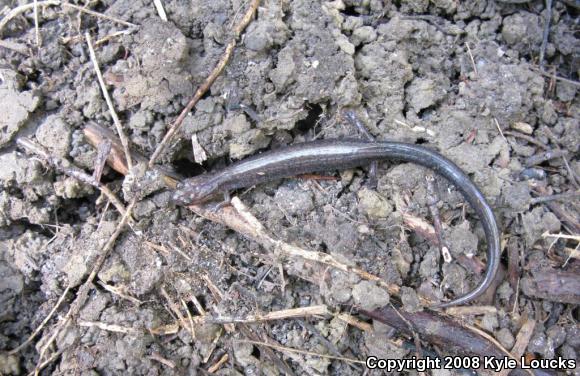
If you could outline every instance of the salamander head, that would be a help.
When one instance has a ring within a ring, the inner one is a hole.
[[[171,199],[175,204],[185,206],[193,204],[197,204],[205,202],[209,200],[219,192],[219,186],[216,180],[209,177],[209,176],[205,174],[192,178],[188,179],[182,182],[178,183]]]

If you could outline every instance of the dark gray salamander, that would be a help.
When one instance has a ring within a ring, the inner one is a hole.
[[[178,185],[173,195],[174,202],[181,205],[195,204],[207,201],[220,192],[227,196],[231,190],[255,185],[281,178],[307,173],[346,169],[369,164],[374,161],[384,159],[415,163],[433,170],[444,177],[458,188],[480,218],[485,232],[487,244],[487,269],[484,277],[474,290],[449,302],[439,304],[435,307],[447,307],[464,304],[480,296],[491,284],[499,267],[500,249],[500,233],[492,210],[479,190],[462,170],[452,162],[435,151],[417,145],[395,142],[374,142],[335,140],[322,140],[299,144],[262,153],[235,163],[219,171],[205,174],[186,180]]]

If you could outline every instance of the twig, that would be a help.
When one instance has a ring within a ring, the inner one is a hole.
[[[110,16],[88,9],[79,6],[71,3],[66,2],[61,4],[64,7],[73,8],[71,9],[79,10],[79,11],[96,17],[106,19],[110,21],[124,25],[128,27],[134,27],[132,28],[138,27],[138,25],[119,19],[115,17]]]
[[[549,150],[549,147],[536,139],[525,134],[518,132],[507,130],[503,132],[505,136],[510,136],[522,139],[527,141],[545,150]]]
[[[10,351],[9,354],[14,354],[20,351],[28,345],[40,332],[48,322],[53,316],[64,300],[70,289],[70,286],[67,286],[63,293],[61,295],[53,308],[46,317],[30,336],[20,345],[16,348]]]
[[[213,317],[207,316],[196,318],[195,321],[198,322],[219,324],[232,323],[252,323],[276,320],[295,318],[315,316],[325,316],[329,314],[329,311],[327,305],[318,305],[314,306],[304,307],[269,312],[265,314],[254,314],[239,318],[233,317]]]
[[[168,19],[162,3],[161,0],[153,0],[154,4],[155,7],[161,20],[166,22]]]
[[[93,281],[117,239],[129,221],[132,210],[136,203],[136,199],[133,199],[129,204],[124,214],[118,224],[115,230],[101,249],[99,256],[94,263],[93,268],[87,279],[79,289],[75,300],[64,317],[55,329],[47,342],[40,351],[39,362],[43,359],[44,354],[48,348],[55,340],[58,335],[70,322],[73,316],[77,315],[80,309],[85,303],[87,299],[89,290],[92,288]],[[34,373],[38,374],[39,370],[39,366],[38,364]]]
[[[556,150],[550,150],[528,157],[525,161],[524,165],[527,167],[531,167],[540,164],[549,160],[564,157],[569,154],[567,150],[558,149]]]
[[[576,86],[580,86],[580,81],[577,81],[562,77],[548,72],[541,69],[534,68],[532,67],[531,69],[545,76],[553,79],[556,80],[568,83]]]
[[[366,362],[355,359],[343,357],[331,356],[329,355],[316,353],[308,351],[291,348],[279,345],[270,344],[262,342],[247,340],[237,340],[237,342],[246,343],[252,344],[258,346],[262,346],[272,348],[284,352],[296,353],[304,355],[312,356],[334,360],[344,361],[345,362],[357,364],[364,364]]]
[[[113,294],[130,301],[135,304],[138,305],[142,304],[142,301],[134,297],[129,295],[122,291],[121,287],[109,285],[101,281],[98,281],[98,284],[106,290],[112,293]]]
[[[569,175],[569,179],[576,188],[580,190],[580,185],[577,178],[575,173],[570,166],[567,159],[565,155],[562,158],[566,169]],[[557,150],[562,150],[560,147],[560,143],[558,139],[554,134],[550,128],[545,125],[542,129],[544,133],[550,140],[554,145]]]
[[[198,89],[193,97],[174,122],[152,155],[149,161],[149,168],[153,166],[158,158],[172,140],[176,133],[181,127],[184,119],[208,90],[217,78],[222,72],[232,55],[235,47],[237,43],[237,39],[251,20],[259,4],[260,0],[252,0],[248,9],[241,21],[234,29],[234,34],[231,40],[226,47],[222,56],[216,66],[204,82]]]
[[[546,232],[542,234],[543,239],[544,238],[549,237],[554,237],[564,239],[579,241],[580,243],[580,235],[569,235],[560,233],[558,234],[553,234]]]
[[[177,316],[182,327],[183,328],[189,331],[193,339],[194,335],[194,332],[190,330],[192,329],[187,323],[178,305],[171,298],[163,286],[160,291],[164,298],[165,298],[174,314]]]
[[[368,323],[358,319],[355,317],[349,314],[343,313],[339,313],[339,314],[335,316],[342,321],[365,332],[370,332],[372,329],[372,325]]]
[[[149,359],[155,360],[167,366],[172,369],[173,369],[176,367],[175,363],[169,360],[162,357],[159,353],[155,352],[153,352],[149,357]]]
[[[109,20],[130,27],[137,27],[138,25],[133,24],[129,22],[121,20],[117,18],[100,13],[66,2],[64,3],[59,0],[47,0],[45,1],[36,1],[32,3],[22,5],[15,8],[10,11],[0,22],[0,33],[5,26],[6,26],[8,22],[22,13],[27,11],[38,7],[53,6],[59,6],[66,7],[78,10],[85,13],[101,18]]]
[[[0,47],[6,48],[26,56],[30,56],[30,54],[27,46],[22,44],[6,40],[0,40]]]
[[[446,309],[446,313],[456,316],[484,315],[487,314],[497,314],[498,310],[495,306],[462,306],[458,307],[450,307]]]
[[[471,61],[474,72],[476,76],[477,78],[478,76],[478,72],[470,47],[468,42],[465,43],[465,44]]]
[[[209,373],[214,373],[224,364],[229,360],[229,356],[226,352],[217,362],[207,369]]]
[[[509,146],[509,143],[506,138],[503,132],[497,119],[497,118],[494,117],[493,119],[496,126],[501,136],[504,140]]]
[[[48,1],[43,1],[30,3],[19,6],[11,10],[0,22],[0,33],[8,22],[22,13],[35,8],[36,7],[43,6],[60,5],[61,2],[58,0],[46,0]]]
[[[131,170],[133,165],[131,155],[129,148],[128,141],[123,131],[122,126],[115,110],[104,81],[92,44],[92,41],[89,32],[85,32],[85,36],[89,51],[90,55],[98,80],[100,86],[104,97],[106,101],[110,114],[112,118],[118,134],[120,140],[124,150],[125,156],[129,170]]]
[[[41,363],[36,366],[35,370],[29,373],[28,376],[31,376],[38,372],[39,372],[55,360],[60,356],[63,355],[61,354],[69,348],[65,347],[60,349],[54,353],[45,361]]]
[[[580,197],[580,191],[573,191],[571,192],[567,192],[563,193],[544,196],[535,197],[530,200],[530,204],[535,204],[542,203],[550,201],[563,201],[574,198],[579,197]]]
[[[530,319],[523,324],[516,338],[515,343],[510,352],[516,359],[520,359],[524,352],[527,347],[533,333],[535,326],[535,321]],[[500,371],[499,376],[506,376],[511,370],[506,368]]]
[[[22,138],[16,140],[17,144],[28,151],[38,155],[59,171],[82,182],[92,186],[100,190],[105,195],[121,214],[126,214],[126,209],[122,203],[108,187],[101,183],[96,181],[82,170],[73,165],[67,160],[51,155],[48,150],[30,140]]]
[[[95,327],[106,331],[118,333],[133,334],[142,332],[141,330],[131,327],[127,327],[115,324],[110,324],[102,322],[88,321],[82,320],[78,320],[77,322],[79,326],[84,327]]]

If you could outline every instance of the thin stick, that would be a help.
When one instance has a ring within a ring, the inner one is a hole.
[[[11,10],[0,22],[0,33],[8,22],[22,13],[35,8],[35,7],[42,6],[60,5],[61,2],[57,0],[46,0],[48,1],[43,1],[31,3],[19,6]]]
[[[262,342],[255,341],[249,340],[237,340],[237,342],[246,343],[252,344],[258,346],[262,346],[272,348],[284,352],[296,353],[305,355],[312,356],[329,359],[343,361],[348,363],[361,364],[366,364],[365,362],[357,359],[342,357],[326,355],[303,350],[296,349],[279,345],[270,344]]]
[[[329,314],[329,311],[326,305],[318,305],[314,306],[295,308],[269,312],[265,314],[255,314],[237,318],[235,317],[212,317],[208,316],[198,317],[196,321],[199,323],[212,323],[216,324],[235,323],[252,323],[276,320],[316,316],[325,316]]]
[[[169,360],[162,357],[159,353],[155,352],[153,352],[152,355],[149,356],[149,359],[155,360],[167,366],[172,369],[173,369],[176,367],[175,363]]]
[[[102,322],[80,320],[76,323],[82,327],[95,327],[105,331],[128,334],[134,334],[142,332],[141,330],[130,327],[127,327],[115,324],[111,324]]]
[[[23,13],[27,11],[38,7],[53,6],[61,6],[67,8],[72,8],[96,17],[106,19],[111,21],[117,23],[130,27],[138,27],[138,25],[110,16],[84,8],[70,3],[63,3],[59,0],[47,0],[45,1],[35,1],[31,3],[19,6],[11,10],[0,22],[0,31],[14,18]]]
[[[107,89],[105,85],[101,71],[92,45],[92,41],[89,32],[85,32],[85,36],[89,50],[90,55],[101,89],[116,128],[120,140],[124,150],[125,156],[129,170],[131,170],[133,165],[131,155],[129,148],[128,141],[123,131],[122,126],[115,110]]]
[[[527,141],[545,150],[549,150],[549,147],[536,139],[525,134],[518,132],[506,130],[503,135],[519,138]]]
[[[43,369],[48,365],[59,357],[64,351],[68,349],[69,348],[65,347],[60,349],[51,355],[47,360],[42,363],[37,365],[34,371],[30,372],[27,376],[31,376],[35,374]]]
[[[0,40],[0,47],[6,48],[26,56],[30,56],[29,50],[28,50],[27,46],[19,43],[17,43],[10,41],[4,40]]]
[[[576,86],[580,86],[580,81],[577,81],[562,77],[545,71],[541,69],[535,69],[533,68],[531,69],[545,76],[553,79],[571,84]]]
[[[530,204],[535,204],[542,203],[550,201],[563,201],[574,198],[579,197],[580,197],[580,191],[574,191],[572,192],[568,192],[557,194],[550,195],[546,196],[541,196],[533,198],[530,200]]]
[[[122,232],[125,226],[129,221],[130,215],[136,203],[136,197],[129,204],[124,215],[119,222],[115,230],[103,247],[101,248],[99,256],[95,262],[91,272],[84,283],[79,289],[76,299],[70,307],[66,315],[55,329],[47,342],[40,351],[39,362],[43,359],[45,353],[48,348],[55,340],[58,335],[70,322],[72,317],[78,313],[80,309],[85,303],[87,299],[89,290],[92,288],[93,281],[104,262],[111,249],[112,249],[118,237]],[[38,374],[40,365],[36,365],[35,374]]]
[[[162,3],[161,0],[153,0],[154,4],[155,7],[161,20],[165,21],[165,23],[168,19]]]
[[[81,7],[77,5],[65,2],[65,3],[60,4],[64,7],[66,7],[78,10],[81,12],[100,18],[106,19],[110,21],[124,25],[128,27],[138,27],[138,25],[129,22],[110,16]]]
[[[494,117],[493,119],[497,129],[504,140],[509,146],[509,144],[503,132],[497,119]]]
[[[220,367],[228,361],[229,357],[230,356],[226,353],[218,360],[219,361],[207,369],[210,374],[211,374],[215,373]]]
[[[232,55],[235,47],[237,43],[237,39],[241,33],[250,22],[259,4],[260,0],[252,0],[250,6],[239,24],[235,27],[233,37],[226,47],[222,56],[213,70],[203,83],[198,89],[193,97],[174,122],[152,155],[149,161],[149,167],[151,168],[181,127],[185,118],[203,96],[209,89],[214,82],[224,69]]]
[[[569,235],[560,233],[558,234],[553,234],[546,232],[542,234],[543,239],[544,238],[549,237],[554,237],[564,239],[580,241],[580,235]]]
[[[57,170],[84,183],[92,186],[100,190],[116,208],[121,214],[126,214],[126,209],[122,203],[108,187],[101,183],[94,180],[93,177],[87,174],[82,170],[71,164],[68,160],[59,158],[50,154],[48,150],[30,140],[21,138],[16,140],[17,144],[28,151],[38,155],[41,157]]]
[[[42,322],[36,329],[28,338],[28,339],[16,348],[8,352],[12,355],[20,351],[28,345],[40,332],[48,322],[53,316],[64,300],[70,289],[70,286],[67,286],[63,293],[61,295],[53,308]]]
[[[510,352],[515,359],[519,359],[524,353],[528,345],[535,328],[536,322],[533,320],[527,320],[522,326],[516,338],[515,344],[512,348]],[[499,372],[499,376],[506,376],[511,370],[506,368]]]
[[[478,71],[470,48],[469,43],[466,42],[465,44],[471,61],[474,72],[476,76],[477,78],[478,76]]]

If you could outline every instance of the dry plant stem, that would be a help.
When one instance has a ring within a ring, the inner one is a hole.
[[[62,6],[62,7],[75,9],[87,14],[97,17],[109,20],[113,22],[121,24],[130,27],[137,27],[138,25],[133,24],[129,22],[124,21],[117,18],[105,15],[73,4],[56,0],[49,0],[45,1],[35,1],[35,2],[19,6],[11,10],[0,22],[0,33],[10,20],[11,20],[19,15],[36,7],[55,6]]]
[[[172,369],[173,369],[176,367],[175,363],[169,360],[162,357],[159,353],[155,352],[153,352],[152,355],[149,356],[149,359],[155,360],[163,364]]]
[[[52,166],[59,171],[86,184],[90,185],[98,189],[106,196],[119,212],[123,215],[126,213],[126,209],[122,203],[108,187],[96,181],[82,170],[73,165],[67,160],[51,155],[48,150],[28,139],[21,138],[16,141],[18,145],[30,152],[39,156],[46,161]]]
[[[546,232],[542,234],[543,239],[544,238],[549,237],[553,237],[558,238],[572,240],[580,241],[580,235],[574,235],[560,234],[562,233],[557,234],[553,234]]]
[[[227,226],[250,239],[260,244],[266,249],[270,249],[279,254],[286,257],[296,257],[328,265],[348,273],[353,273],[358,275],[364,279],[374,281],[387,290],[392,295],[399,295],[400,287],[396,285],[387,283],[378,277],[358,268],[342,263],[330,255],[325,253],[307,250],[287,243],[280,240],[271,235],[266,229],[248,210],[236,196],[230,201],[233,207],[226,207],[216,212],[202,206],[196,205],[190,205],[188,208],[203,217],[210,220]],[[423,300],[423,304],[430,304],[430,301]]]
[[[549,150],[549,147],[536,139],[532,137],[522,133],[514,131],[506,130],[507,131],[503,131],[504,135],[522,139],[527,141],[532,144],[536,145],[544,150]]]
[[[580,86],[580,81],[577,81],[573,80],[553,74],[544,70],[536,68],[534,69],[533,67],[530,69],[546,77],[556,80],[568,83],[576,86]]]
[[[11,42],[13,41],[0,40],[0,47],[6,48],[26,56],[30,56],[32,54],[30,54],[27,46],[19,43]]]
[[[166,22],[168,19],[162,3],[161,0],[153,0],[154,4],[155,7],[161,20]]]
[[[100,18],[106,19],[113,22],[121,24],[128,27],[138,27],[138,25],[119,19],[115,17],[110,16],[97,12],[91,10],[86,8],[81,7],[77,5],[65,2],[65,3],[60,4],[64,7],[66,7],[71,8],[90,15]]]
[[[343,361],[348,363],[361,364],[366,364],[365,362],[356,359],[343,357],[331,356],[329,355],[316,353],[308,351],[291,348],[279,345],[275,345],[261,342],[245,340],[238,340],[237,342],[247,343],[252,344],[258,346],[262,346],[271,348],[283,352],[288,352],[317,357],[335,360]]]
[[[221,368],[222,365],[226,363],[229,359],[229,355],[226,353],[219,359],[217,363],[216,363],[207,369],[210,374],[214,373]]]
[[[316,305],[318,306],[303,307],[269,312],[265,314],[259,314],[249,315],[245,317],[238,318],[234,317],[216,317],[204,316],[194,319],[196,322],[220,324],[231,323],[253,323],[276,320],[317,316],[325,316],[329,314],[329,311],[326,305]]]
[[[165,289],[166,288],[161,288],[161,293],[169,304],[169,306],[173,312],[178,318],[181,325],[183,329],[189,330],[191,329],[181,312],[180,308],[171,298]],[[190,332],[193,338],[194,336],[194,332]]]
[[[87,31],[85,35],[90,55],[102,92],[107,104],[110,114],[112,118],[124,151],[129,170],[132,169],[133,164],[127,138],[124,133],[123,129],[110,97],[103,78],[102,73],[97,60],[95,52],[92,45],[92,41],[89,33]]]
[[[105,260],[115,243],[117,238],[122,232],[129,221],[130,215],[136,203],[136,199],[133,199],[129,204],[125,212],[112,235],[109,238],[105,245],[101,248],[100,253],[97,259],[93,264],[93,268],[87,279],[79,289],[75,300],[74,300],[65,316],[54,330],[51,336],[40,352],[39,359],[39,363],[41,362],[47,349],[55,340],[58,335],[70,322],[73,317],[77,315],[80,309],[85,303],[88,297],[89,290],[92,288],[92,283]],[[37,367],[36,375],[38,372],[38,365]]]
[[[546,196],[542,196],[533,198],[530,200],[530,204],[535,204],[547,202],[552,201],[565,201],[579,197],[580,197],[580,191],[574,191],[570,192],[567,192],[559,194],[555,194]]]
[[[516,342],[511,350],[511,354],[518,359],[523,355],[527,347],[533,333],[536,324],[534,320],[527,320],[523,325],[518,334],[516,338]],[[497,376],[507,376],[511,370],[509,369],[502,369]]]
[[[22,13],[35,8],[35,7],[46,6],[55,6],[60,5],[61,2],[57,0],[49,0],[45,1],[35,2],[19,6],[11,10],[0,22],[0,33],[8,22]]]
[[[343,313],[339,313],[336,317],[347,324],[357,328],[365,332],[369,332],[373,330],[372,325],[357,318],[349,314]]]
[[[63,293],[61,295],[53,308],[42,322],[28,338],[28,339],[16,348],[10,351],[9,350],[9,354],[14,354],[20,351],[31,343],[31,342],[40,332],[48,322],[53,316],[64,300],[70,289],[70,286],[67,286]]]
[[[446,309],[446,313],[456,316],[466,316],[477,315],[494,314],[498,314],[498,309],[494,306],[462,306],[460,307],[450,307]]]
[[[474,72],[476,77],[478,77],[478,73],[476,64],[475,63],[474,58],[472,54],[472,52],[470,48],[469,43],[466,42],[465,44],[471,61]]]
[[[100,322],[88,321],[82,320],[78,320],[77,324],[82,327],[96,327],[102,330],[118,333],[131,334],[136,334],[142,331],[131,327],[126,327],[119,325],[115,324],[111,324]]]
[[[36,366],[35,371],[30,372],[28,375],[29,376],[35,375],[59,357],[68,348],[64,348],[60,349],[51,355],[47,360],[41,363]]]
[[[208,90],[224,69],[232,55],[235,47],[237,43],[237,39],[253,17],[256,10],[259,4],[260,0],[252,0],[249,7],[241,21],[234,29],[233,37],[226,47],[224,53],[211,73],[204,82],[198,89],[193,97],[174,122],[152,155],[149,162],[149,167],[152,168],[156,161],[167,146],[173,139],[176,133],[181,127],[184,119]]]

